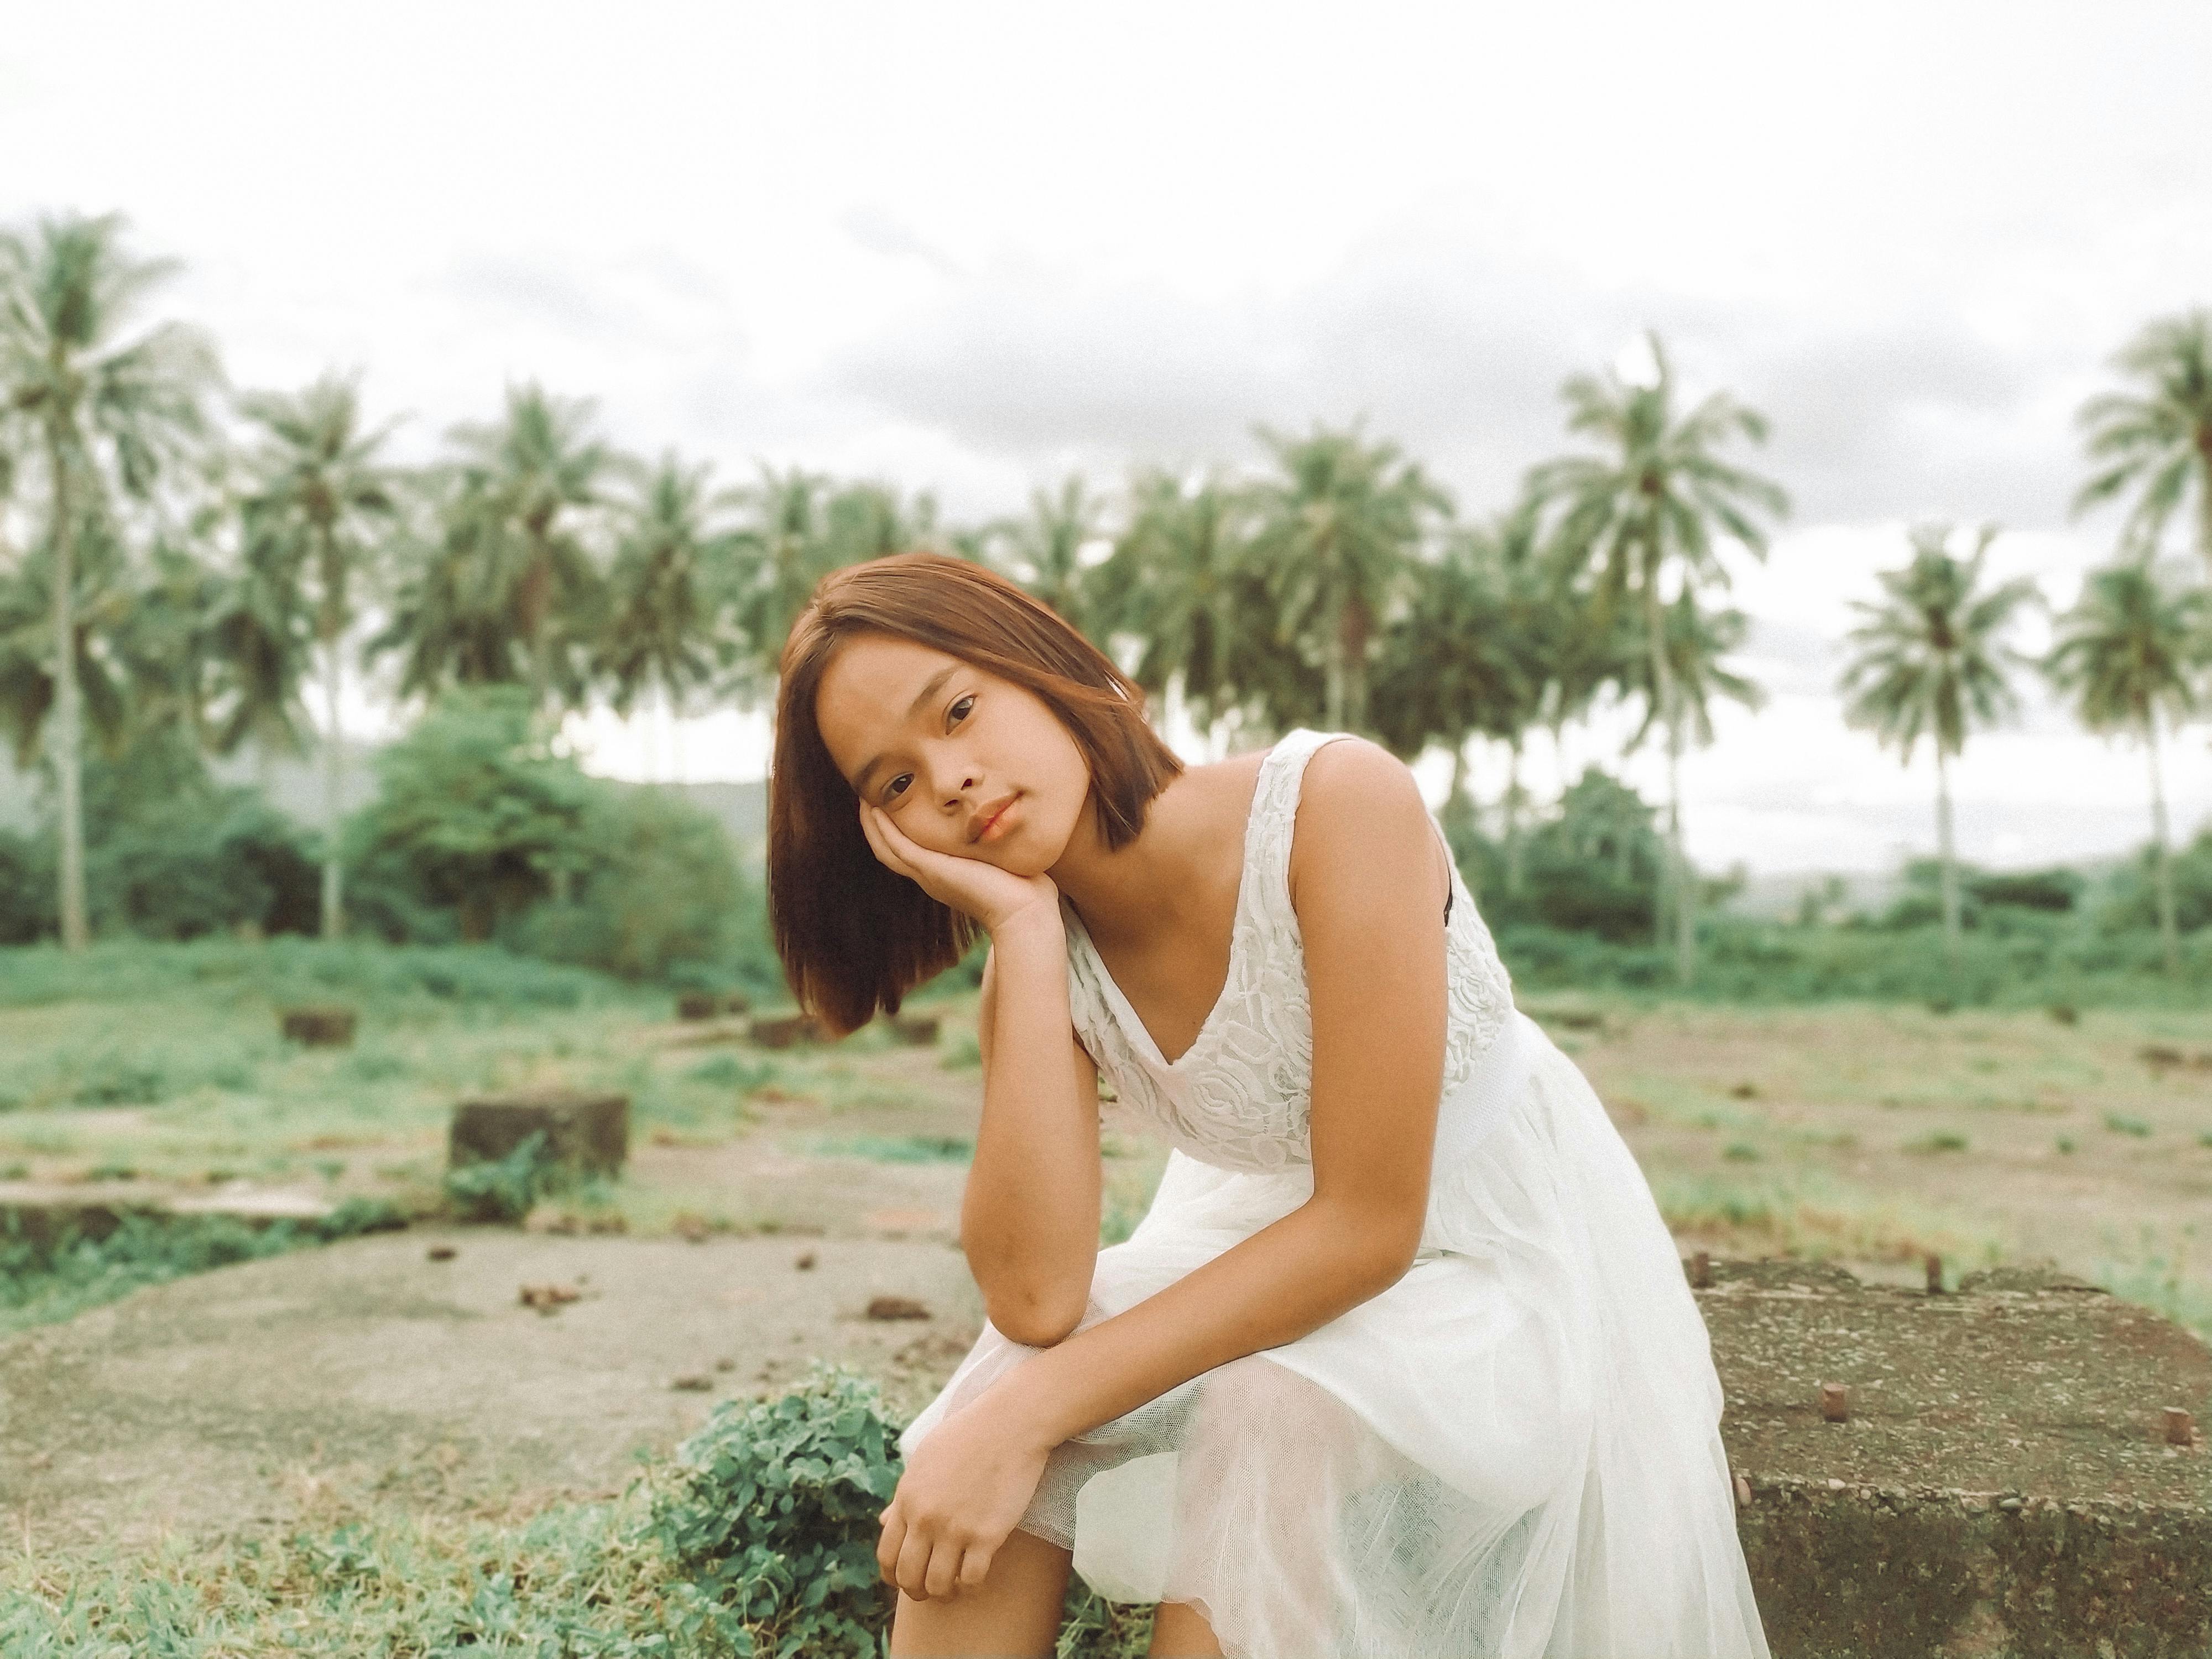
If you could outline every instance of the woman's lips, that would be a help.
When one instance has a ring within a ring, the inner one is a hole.
[[[994,840],[1011,830],[1012,820],[1011,817],[1020,798],[1018,793],[1008,800],[979,830],[976,839],[979,843]]]

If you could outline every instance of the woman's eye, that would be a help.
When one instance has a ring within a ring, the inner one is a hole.
[[[965,717],[966,713],[972,709],[972,706],[975,699],[972,693],[956,700],[948,711],[950,717],[956,720]]]

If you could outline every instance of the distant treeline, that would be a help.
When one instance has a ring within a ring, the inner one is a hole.
[[[224,395],[214,343],[182,324],[145,321],[144,300],[167,267],[131,256],[114,216],[50,218],[0,242],[0,715],[18,760],[50,777],[52,901],[27,924],[80,945],[95,921],[129,926],[129,905],[88,906],[87,747],[126,772],[137,754],[313,750],[320,729],[330,823],[342,793],[339,712],[346,678],[363,674],[434,720],[449,696],[507,689],[498,719],[521,718],[537,744],[567,711],[763,705],[790,623],[823,574],[854,561],[927,546],[1001,568],[1111,651],[1148,691],[1243,744],[1304,724],[1367,732],[1408,759],[1438,746],[1455,757],[1449,819],[1472,831],[1467,757],[1485,738],[1506,756],[1492,819],[1504,865],[1495,902],[1518,904],[1544,830],[1574,815],[1531,800],[1520,782],[1524,744],[1620,707],[1638,714],[1630,744],[1663,743],[1668,785],[1645,865],[1592,865],[1576,914],[1619,918],[1610,871],[1637,885],[1639,925],[1685,982],[1695,974],[1701,884],[1682,853],[1680,757],[1711,738],[1717,700],[1758,704],[1761,690],[1729,665],[1749,622],[1724,600],[1730,561],[1764,556],[1788,497],[1733,453],[1766,437],[1766,421],[1721,391],[1686,400],[1661,343],[1561,387],[1570,452],[1531,469],[1512,501],[1468,514],[1400,447],[1352,428],[1258,431],[1265,463],[1255,470],[1141,471],[1111,490],[1072,476],[1006,520],[952,525],[926,493],[763,464],[729,488],[700,459],[628,456],[598,428],[590,403],[513,385],[496,421],[453,428],[434,465],[398,467],[352,377],[332,374],[297,392]],[[2131,383],[2083,409],[2091,470],[2081,501],[2128,500],[2120,555],[2064,619],[2046,672],[2089,726],[2140,736],[2155,771],[2160,736],[2196,711],[2209,659],[2201,571],[2179,577],[2154,563],[2167,520],[2194,506],[2204,561],[2212,564],[2212,318],[2200,312],[2148,326],[2117,362]],[[1955,552],[1947,526],[1924,526],[1850,634],[1847,714],[1910,757],[1925,736],[1939,762],[1937,920],[1954,963],[1969,919],[1950,837],[1949,766],[1972,730],[2006,714],[2018,665],[2004,636],[2033,589],[1984,580],[1990,528]],[[373,871],[380,833],[318,837],[316,925],[389,927],[397,901]],[[2154,811],[2151,892],[2164,963],[2180,971],[2184,932],[2160,799]],[[519,866],[566,908],[593,860],[540,846]],[[529,909],[513,875],[494,915],[455,913],[459,931],[487,935]],[[479,696],[451,720],[491,720]]]

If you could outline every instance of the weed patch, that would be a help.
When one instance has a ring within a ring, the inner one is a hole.
[[[259,1228],[229,1217],[167,1217],[131,1212],[103,1239],[70,1231],[52,1240],[27,1237],[16,1212],[0,1215],[0,1334],[68,1319],[140,1288],[234,1263],[406,1224],[405,1218],[382,1200],[352,1200],[320,1220],[280,1219]]]
[[[11,1551],[0,1559],[0,1653],[31,1655],[161,1653],[186,1659],[290,1651],[343,1656],[508,1654],[580,1659],[675,1659],[779,1655],[789,1659],[873,1659],[883,1651],[890,1599],[873,1561],[879,1513],[898,1480],[897,1426],[884,1419],[873,1382],[818,1362],[799,1389],[773,1401],[726,1401],[669,1463],[648,1467],[613,1501],[557,1504],[516,1523],[374,1513],[280,1533],[236,1534],[200,1542],[170,1536],[137,1552],[106,1547],[66,1558]],[[1150,1640],[1151,1609],[1109,1605],[1071,1578],[1055,1659],[1139,1659]]]

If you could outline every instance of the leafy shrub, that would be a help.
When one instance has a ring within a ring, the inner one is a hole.
[[[51,857],[42,842],[0,828],[0,945],[23,945],[56,931],[56,890]]]
[[[442,1188],[465,1220],[514,1223],[526,1216],[538,1199],[566,1185],[565,1173],[546,1153],[547,1135],[543,1129],[534,1131],[503,1158],[465,1164],[446,1172]]]
[[[157,819],[137,819],[118,825],[88,849],[87,890],[92,923],[103,934],[124,930],[146,939],[186,939],[250,923],[265,933],[313,932],[319,925],[319,873],[307,833],[248,788],[233,788],[187,798]]]
[[[408,734],[376,754],[379,794],[349,825],[349,859],[374,872],[410,908],[453,911],[461,939],[488,940],[499,923],[550,892],[556,872],[574,872],[585,865],[585,820],[593,787],[573,759],[553,750],[551,727],[537,718],[527,690],[513,685],[456,689],[446,694]]]
[[[879,1391],[869,1380],[817,1361],[802,1388],[771,1402],[725,1401],[678,1453],[680,1480],[654,1504],[649,1531],[684,1577],[695,1639],[733,1652],[874,1658],[886,1623],[886,1596],[874,1555],[880,1513],[898,1483],[896,1429],[878,1415]]]
[[[748,897],[730,837],[720,820],[672,793],[592,780],[580,842],[585,866],[572,903],[538,903],[510,921],[501,935],[513,948],[550,959],[588,965],[627,979],[661,979],[678,963],[705,965],[734,954]]]

